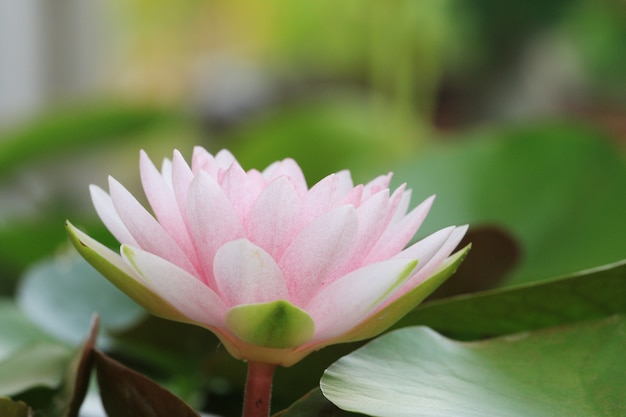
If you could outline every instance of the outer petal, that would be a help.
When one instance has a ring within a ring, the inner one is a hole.
[[[172,162],[172,172],[171,177],[172,185],[181,215],[184,221],[186,221],[186,216],[187,212],[186,208],[187,198],[187,194],[191,183],[194,177],[190,168],[179,151],[174,151]]]
[[[279,267],[269,254],[246,239],[240,239],[224,244],[216,253],[214,263],[214,272],[217,288],[223,299],[228,306],[233,306],[241,304],[247,304],[264,303],[281,299],[288,299],[287,287]]]
[[[400,293],[405,292],[418,285],[425,279],[431,275],[439,266],[452,252],[457,246],[467,231],[468,226],[462,226],[453,229],[447,238],[436,251],[434,254],[431,254],[429,259],[425,259],[420,265],[417,270],[409,280],[407,280],[400,292],[394,297],[398,297]],[[396,258],[412,257],[422,251],[415,245],[415,247],[411,247],[396,256]],[[449,230],[449,228],[443,230]]]
[[[77,250],[88,262],[114,285],[147,310],[153,314],[167,319],[184,322],[190,321],[187,316],[146,285],[137,275],[134,270],[127,265],[118,254],[109,249],[74,227],[68,220],[66,226],[70,240]]]
[[[111,198],[106,192],[99,187],[92,184],[89,188],[94,206],[99,217],[108,229],[119,242],[138,245],[136,241],[127,228],[116,211]]]
[[[342,262],[346,262],[353,246],[357,230],[357,220],[354,206],[341,206],[329,212],[310,223],[295,239],[287,249],[278,263],[286,279],[292,302],[297,306],[301,306],[309,300],[311,296],[317,292],[318,288],[328,284],[333,278],[332,274],[340,267]]]
[[[195,261],[195,256],[193,256],[193,246],[185,225],[173,190],[164,177],[155,167],[143,149],[140,154],[140,170],[143,187],[147,198],[160,224],[184,251],[187,254],[192,254],[191,259]]]
[[[244,237],[244,231],[240,220],[235,210],[216,181],[205,172],[200,172],[193,181],[189,189],[187,206],[188,210],[188,221],[198,256],[203,266],[203,275],[208,285],[215,289],[215,284],[213,276],[213,260],[218,249],[226,242]]]
[[[184,270],[164,259],[142,250],[124,244],[121,250],[123,259],[131,266],[149,288],[186,316],[191,321],[206,327],[223,327],[223,321],[226,310],[224,303],[214,291]]]
[[[258,197],[251,208],[245,223],[247,234],[251,241],[260,246],[272,255],[275,259],[279,259],[288,245],[293,241],[300,227],[302,220],[302,204],[296,191],[289,180],[285,177],[280,177],[273,181],[268,186]]]
[[[316,326],[314,341],[329,339],[345,333],[365,318],[371,312],[408,278],[417,264],[417,260],[396,259],[369,265],[342,277],[320,291],[305,308],[314,319]]]
[[[121,184],[111,177],[109,179],[112,200],[118,214],[140,247],[179,266],[184,269],[193,274],[198,274],[190,260],[178,245],[154,218]]]
[[[408,313],[433,292],[455,272],[469,251],[470,247],[469,245],[448,258],[438,266],[434,273],[425,280],[419,285],[404,293],[398,298],[390,302],[386,302],[381,306],[378,307],[374,313],[347,333],[335,339],[324,342],[323,346],[335,343],[342,343],[367,339],[375,336],[386,330]]]

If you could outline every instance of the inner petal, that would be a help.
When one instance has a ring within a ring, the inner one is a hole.
[[[215,256],[214,263],[214,274],[218,291],[227,305],[232,306],[243,304],[263,303],[283,299],[288,299],[288,293],[286,284],[279,267],[269,254],[261,248],[253,244],[246,239],[239,239],[227,243],[220,247]]]

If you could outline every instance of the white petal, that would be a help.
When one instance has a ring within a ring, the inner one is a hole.
[[[104,224],[117,240],[121,243],[125,243],[134,245],[138,245],[135,239],[131,234],[120,218],[113,204],[111,197],[106,192],[96,185],[90,185],[89,189],[94,206],[98,215]]]
[[[289,296],[285,282],[279,267],[271,256],[261,248],[253,244],[245,238],[225,243],[217,252],[214,261],[214,274],[218,290],[228,307],[244,304],[263,303],[278,300],[287,300]]]
[[[415,273],[404,285],[403,292],[417,285],[434,273],[441,263],[452,253],[464,236],[467,230],[467,226],[451,228],[444,229],[440,232],[444,232],[448,235],[444,242],[437,242],[437,245],[432,245],[437,249],[435,253],[432,253],[432,249],[428,250],[425,247],[422,254],[420,249],[411,247],[407,251],[400,254],[397,258],[402,258],[418,256],[422,256],[422,259],[419,259],[419,263]]]
[[[140,156],[140,168],[141,178],[145,194],[160,224],[184,251],[189,258],[195,261],[195,256],[192,243],[180,212],[176,197],[173,190],[151,161],[145,152],[142,150]]]
[[[193,321],[208,326],[222,327],[226,308],[223,302],[216,293],[196,278],[180,268],[162,258],[134,247],[123,245],[121,251],[124,259],[153,291]]]
[[[415,265],[415,260],[401,259],[395,259],[369,265],[340,278],[317,293],[308,305],[303,308],[314,318],[316,328],[315,341],[333,338],[346,332],[363,320],[380,304],[390,297],[401,285],[406,278],[410,276],[411,270]]]

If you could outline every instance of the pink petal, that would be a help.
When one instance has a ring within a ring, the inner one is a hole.
[[[252,242],[262,247],[276,259],[280,258],[287,247],[294,239],[299,229],[302,217],[302,204],[296,191],[289,180],[285,177],[280,177],[269,184],[267,188],[258,196],[251,209],[245,223],[247,234]]]
[[[357,208],[358,224],[358,232],[353,250],[351,262],[347,264],[351,270],[359,268],[362,266],[367,254],[376,243],[382,233],[385,229],[388,221],[389,189],[384,189],[364,202],[361,206]]]
[[[174,151],[172,162],[172,171],[171,178],[172,184],[181,217],[186,225],[188,225],[187,218],[187,212],[186,208],[187,202],[187,195],[190,185],[194,178],[193,173],[181,154],[177,151]]]
[[[406,269],[415,265],[415,260],[399,259],[394,259],[366,266],[338,279],[332,284],[320,290],[304,308],[315,321],[316,331],[313,341],[328,339],[338,336],[346,332],[368,316],[376,307],[387,299],[402,283],[411,273]]]
[[[352,181],[347,171],[341,171],[341,172],[327,176],[314,185],[308,192],[303,199],[305,209],[309,218],[312,219],[321,215],[338,206],[342,199],[352,191]]]
[[[191,162],[191,168],[193,173],[196,174],[200,171],[203,170],[208,173],[215,178],[217,177],[217,171],[218,167],[215,163],[215,159],[211,153],[207,152],[204,148],[199,146],[195,146],[193,150]]]
[[[244,231],[241,221],[232,205],[214,178],[202,171],[196,176],[189,189],[187,205],[188,215],[188,222],[198,257],[203,267],[203,276],[209,286],[216,289],[213,274],[213,260],[218,249],[226,242],[244,237]]]
[[[111,177],[109,177],[109,186],[114,207],[124,224],[135,239],[139,247],[145,250],[163,258],[177,265],[192,274],[197,274],[197,272],[189,259],[183,251],[178,245],[153,217],[147,211],[121,184]]]
[[[309,300],[311,295],[317,292],[318,288],[328,284],[334,278],[333,273],[340,268],[343,262],[348,262],[358,228],[356,211],[353,206],[346,205],[335,209],[314,220],[305,227],[285,251],[282,257],[278,262],[286,279],[292,302],[296,305],[301,306]]]
[[[242,219],[246,217],[254,200],[265,187],[265,180],[259,175],[254,174],[248,175],[239,164],[233,163],[224,173],[219,184],[237,212],[238,216]]]
[[[193,246],[185,225],[178,206],[175,195],[173,190],[156,168],[143,150],[140,152],[140,170],[142,182],[145,194],[160,224],[183,250],[187,254],[194,254]],[[191,259],[195,261],[195,256],[190,256]]]
[[[223,302],[215,292],[201,282],[197,278],[175,265],[158,256],[134,247],[123,245],[121,251],[122,257],[136,272],[143,280],[147,286],[177,309],[191,320],[202,325],[218,327],[222,327],[226,308]]]
[[[390,223],[387,229],[381,236],[377,243],[371,251],[364,263],[371,263],[381,261],[394,255],[403,249],[415,234],[423,222],[434,201],[434,197],[430,197],[423,202],[407,215],[399,221],[394,224]]]
[[[134,245],[138,245],[136,241],[120,218],[114,207],[110,196],[106,192],[96,185],[90,185],[89,189],[94,206],[98,215],[107,228],[120,243],[125,243]]]
[[[219,248],[215,256],[214,265],[214,274],[218,290],[228,307],[244,304],[263,303],[278,300],[288,300],[289,295],[285,281],[279,267],[271,256],[261,248],[253,244],[246,239],[239,239],[225,244]]]
[[[387,175],[377,177],[365,185],[364,188],[363,198],[365,199],[369,198],[384,189],[388,188],[392,177],[392,173],[388,173]]]
[[[300,167],[293,159],[287,158],[287,159],[274,163],[269,166],[263,171],[263,175],[267,180],[269,182],[281,176],[286,176],[292,184],[292,185],[301,197],[305,195],[308,190],[308,187],[303,173]]]

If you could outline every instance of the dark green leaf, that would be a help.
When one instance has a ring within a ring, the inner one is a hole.
[[[340,409],[323,396],[319,388],[316,388],[300,399],[287,409],[275,414],[273,417],[341,417],[360,416],[360,414],[351,413]]]
[[[519,266],[506,281],[510,284],[535,281],[618,261],[623,258],[626,251],[626,163],[602,132],[579,124],[565,125],[551,125],[502,129],[484,132],[482,140],[463,140],[421,155],[396,169],[395,182],[405,182],[414,190],[412,202],[416,203],[433,194],[437,194],[437,199],[420,234],[435,230],[452,224],[489,225],[496,226],[512,235],[520,243],[521,255]]]
[[[33,414],[31,409],[27,405],[22,402],[15,402],[8,398],[4,398],[0,397],[0,416],[5,417],[31,417]]]
[[[626,313],[626,260],[617,263],[578,273],[573,276],[515,287],[494,290],[425,303],[403,318],[395,327],[403,327],[413,325],[426,325],[447,334],[453,334],[456,338],[473,339],[488,336],[504,335],[509,333],[536,329],[578,321],[601,318],[620,313]]]
[[[599,321],[581,323],[567,327],[548,329],[532,333],[523,333],[481,342],[461,343],[447,339],[425,327],[411,327],[389,333],[333,364],[326,372],[321,382],[321,388],[325,396],[343,409],[381,417],[550,417],[557,416],[580,417],[623,417],[626,413],[624,394],[626,390],[626,363],[623,359],[626,342],[626,319],[621,315]]]

